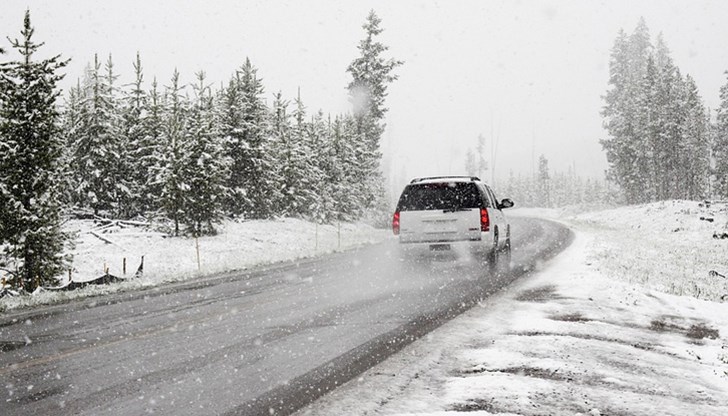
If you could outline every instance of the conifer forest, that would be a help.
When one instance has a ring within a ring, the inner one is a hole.
[[[2,56],[0,68],[0,186],[0,269],[19,274],[26,289],[49,283],[63,268],[70,237],[61,230],[63,217],[98,217],[157,222],[173,236],[197,236],[215,234],[215,226],[225,217],[242,220],[296,217],[322,223],[367,219],[374,221],[389,215],[381,171],[379,141],[385,126],[387,86],[398,78],[394,69],[403,63],[385,56],[388,48],[376,39],[382,30],[381,21],[373,11],[366,18],[363,37],[348,68],[342,68],[352,77],[347,89],[354,108],[350,113],[331,115],[307,108],[303,96],[288,97],[265,90],[262,76],[248,58],[232,71],[228,82],[215,87],[200,70],[193,85],[181,85],[177,71],[163,79],[147,78],[140,55],[131,66],[135,82],[123,86],[118,80],[121,69],[111,56],[95,56],[73,88],[63,95],[57,85],[67,61],[59,54],[51,59],[35,60],[36,51],[44,45],[35,38],[30,12],[26,13],[20,36]],[[21,60],[5,60],[16,50]]]
[[[0,52],[0,270],[18,277],[18,284],[30,289],[52,282],[67,264],[72,237],[61,227],[66,218],[111,218],[157,224],[172,236],[210,236],[223,219],[245,220],[296,217],[320,223],[361,220],[386,225],[392,209],[381,168],[382,154],[380,145],[385,128],[387,87],[398,79],[397,68],[405,63],[388,55],[388,47],[378,39],[384,27],[374,10],[365,18],[362,37],[346,70],[351,82],[341,88],[353,107],[348,113],[331,114],[307,107],[304,93],[288,96],[264,86],[265,75],[247,58],[222,82],[209,80],[204,71],[196,72],[193,84],[182,84],[178,70],[170,74],[146,74],[143,57],[138,54],[133,63],[117,62],[110,56],[92,55],[83,74],[65,74],[63,50],[48,59],[42,40],[36,38],[29,10],[6,48]],[[619,31],[611,51],[602,112],[605,134],[601,141],[609,166],[605,178],[584,178],[572,172],[550,172],[546,155],[540,155],[537,172],[514,174],[494,181],[498,190],[523,206],[561,206],[573,204],[633,204],[672,199],[728,199],[728,79],[720,91],[720,108],[706,109],[693,77],[680,71],[661,35],[653,38],[643,19],[631,33]],[[481,138],[476,149],[468,152],[462,172],[487,176],[486,147]],[[76,77],[73,88],[63,92],[57,85],[65,77]],[[120,83],[120,73],[134,73],[132,83]]]

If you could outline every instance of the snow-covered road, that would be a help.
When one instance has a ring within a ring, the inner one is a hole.
[[[401,263],[392,256],[391,244],[381,244],[352,251],[245,273],[230,274],[135,292],[115,294],[69,304],[44,307],[32,311],[8,313],[0,319],[0,376],[3,380],[4,396],[0,403],[0,414],[116,414],[137,415],[152,411],[164,414],[259,414],[273,408],[287,414],[393,354],[398,349],[511,283],[515,275],[495,279],[475,261],[434,261],[423,264]],[[543,220],[522,219],[514,222],[513,261],[517,276],[536,267],[544,258],[555,254],[568,243],[571,234],[565,227]]]

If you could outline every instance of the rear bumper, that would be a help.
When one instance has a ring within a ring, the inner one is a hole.
[[[488,253],[494,248],[493,239],[489,232],[481,232],[481,240],[461,240],[455,241],[443,240],[421,241],[409,241],[399,238],[399,247],[401,252],[408,255],[423,255],[450,252],[461,255],[483,255]]]

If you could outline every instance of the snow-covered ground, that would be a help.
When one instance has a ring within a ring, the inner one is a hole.
[[[76,234],[76,243],[71,278],[77,282],[89,281],[104,275],[106,268],[111,275],[129,279],[124,282],[100,286],[89,286],[79,290],[59,292],[43,291],[29,296],[0,298],[0,310],[57,302],[72,298],[144,288],[170,282],[193,279],[202,276],[268,264],[311,257],[380,241],[391,234],[385,230],[376,229],[364,224],[318,225],[298,219],[281,219],[239,222],[227,221],[222,224],[217,235],[199,238],[198,245],[193,238],[174,238],[147,228],[121,224],[105,226],[89,221],[70,221],[66,228]],[[144,255],[143,277],[133,278],[140,264]],[[126,273],[123,273],[124,258],[127,262]],[[199,247],[199,268],[197,257],[197,247]]]
[[[726,204],[706,207],[694,202],[675,201],[575,215],[553,210],[521,210],[520,214],[553,216],[570,225],[577,235],[573,244],[537,274],[514,285],[511,289],[462,315],[300,412],[312,415],[447,415],[465,412],[486,415],[728,415],[728,304],[719,300],[728,290],[728,282],[717,274],[728,274],[728,239],[713,239],[713,233],[728,232]]]

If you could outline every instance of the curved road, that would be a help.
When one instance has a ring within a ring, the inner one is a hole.
[[[357,250],[258,270],[234,273],[132,293],[119,294],[0,316],[0,415],[100,414],[131,415],[154,413],[177,415],[218,414],[240,415],[289,414],[381,361],[419,337],[533,269],[535,264],[560,252],[573,238],[569,230],[553,222],[513,217],[512,260],[510,270],[489,270],[465,259],[442,258],[402,263],[395,258],[393,241]]]

